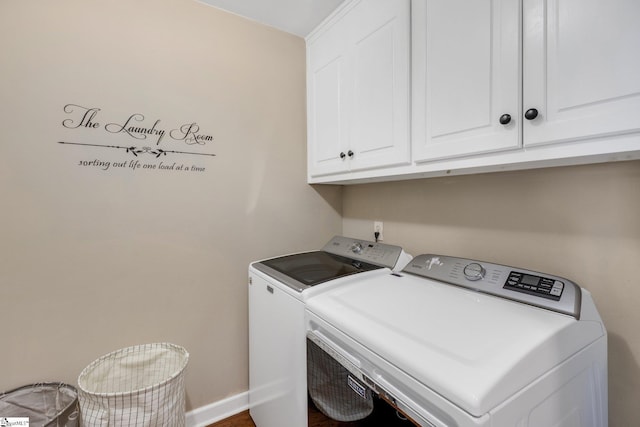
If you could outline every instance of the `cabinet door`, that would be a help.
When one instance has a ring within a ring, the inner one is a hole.
[[[310,176],[315,176],[410,163],[410,0],[355,0],[348,3],[322,28],[308,40],[307,48],[308,140],[308,167]]]
[[[348,169],[348,161],[345,156],[348,135],[345,99],[346,71],[346,55],[345,38],[348,33],[348,29],[343,22],[339,22],[307,45],[307,79],[308,143],[308,165],[309,175],[314,176],[344,171]]]
[[[410,0],[365,0],[356,5],[349,15],[352,40],[350,44],[351,72],[349,82],[350,98],[349,149],[353,154],[350,159],[350,169],[355,170],[410,163],[410,157],[410,4]]]
[[[414,160],[423,161],[517,148],[521,146],[520,99],[520,10],[518,0],[415,0],[413,4],[413,84],[414,89],[413,112],[413,134]],[[507,113],[510,117],[508,123],[502,125],[499,118]]]
[[[524,121],[524,136],[525,146],[557,142],[565,142],[591,137],[620,135],[640,131],[640,0],[524,0],[524,111],[535,108],[539,115],[534,119]]]

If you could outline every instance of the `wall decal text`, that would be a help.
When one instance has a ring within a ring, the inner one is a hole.
[[[109,121],[104,124],[101,117],[102,109],[97,107],[88,107],[70,103],[65,105],[63,110],[67,117],[62,122],[62,126],[67,129],[74,130],[78,129],[105,130],[104,135],[120,135],[137,141],[132,144],[125,143],[120,145],[83,142],[58,141],[59,144],[78,147],[110,149],[121,150],[128,155],[135,157],[142,155],[148,155],[152,158],[158,159],[169,154],[183,156],[203,156],[212,157],[216,154],[200,152],[192,149],[206,146],[214,141],[213,136],[202,132],[199,124],[195,122],[189,122],[168,128],[164,127],[160,119],[148,120],[144,114],[140,113],[130,114],[119,121]],[[205,171],[205,167],[190,164],[174,162],[170,163],[145,163],[138,160],[125,160],[118,162],[95,159],[91,160],[80,160],[77,166],[89,166],[107,170],[114,168],[120,168],[166,170],[201,172]],[[187,149],[173,149],[182,146]],[[171,144],[170,150],[167,144]],[[141,145],[145,143],[152,145]]]

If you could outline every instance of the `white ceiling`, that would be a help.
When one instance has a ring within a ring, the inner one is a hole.
[[[275,28],[303,37],[307,35],[326,17],[345,0],[198,0],[204,3],[250,19]]]

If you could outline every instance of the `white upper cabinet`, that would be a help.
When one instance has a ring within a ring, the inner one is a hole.
[[[413,2],[413,123],[414,161],[424,161],[521,147],[521,134],[518,130],[521,107],[520,88],[520,9],[518,0],[423,0]]]
[[[346,157],[348,137],[346,96],[347,86],[347,78],[345,74],[347,50],[344,41],[344,35],[349,31],[345,21],[338,21],[323,33],[322,37],[307,45],[307,78],[308,166],[310,175],[321,174],[329,174],[347,170],[348,163]]]
[[[611,137],[640,131],[640,0],[524,0],[523,83],[524,111],[537,111],[538,115],[530,120],[524,120],[524,140],[525,146],[580,140],[586,138]]]
[[[418,163],[549,144],[585,142],[583,154],[578,147],[571,147],[576,157],[637,148],[637,139],[626,144],[619,140],[615,149],[597,146],[591,142],[640,131],[640,0],[413,0],[413,128],[414,160]],[[517,161],[530,161],[534,157],[523,154]],[[544,152],[537,152],[540,159],[545,157]],[[556,152],[568,158],[572,154]]]
[[[347,0],[344,6],[307,38],[308,128],[308,159],[309,183],[354,183],[640,159],[640,0],[410,0]]]
[[[310,177],[404,164],[410,163],[410,0],[362,0],[348,3],[307,39],[308,166]]]

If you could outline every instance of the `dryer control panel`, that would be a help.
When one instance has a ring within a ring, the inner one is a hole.
[[[560,300],[564,289],[564,282],[553,278],[523,273],[518,271],[511,271],[503,288],[508,289],[558,301]]]
[[[416,257],[405,267],[404,272],[414,274],[449,284],[462,287],[527,304],[569,315],[579,319],[581,306],[581,288],[573,282],[564,278],[519,268],[479,261],[442,255],[424,254]]]

